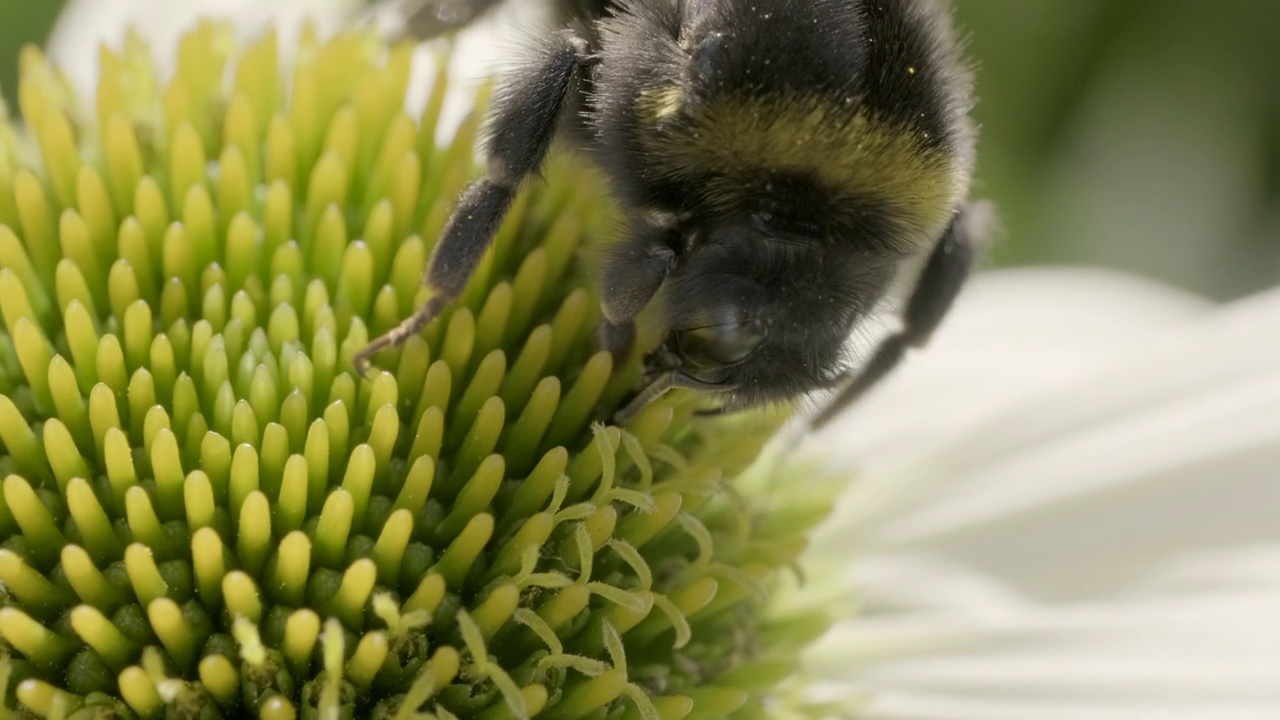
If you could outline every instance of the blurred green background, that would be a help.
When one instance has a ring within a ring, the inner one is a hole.
[[[1049,262],[1102,264],[1158,277],[1222,299],[1280,283],[1280,2],[1257,0],[955,0],[958,13],[980,66],[978,119],[983,125],[977,193],[997,199],[1009,233],[995,253],[1001,263]]]
[[[993,253],[997,264],[1056,263],[1106,265],[1159,278],[1222,299],[1280,283],[1280,2],[1240,0],[954,0],[957,12],[980,70],[978,119],[983,128],[977,194],[998,201],[1006,232]],[[0,0],[0,86],[12,103],[18,47],[47,37],[62,0]]]
[[[13,107],[16,88],[17,66],[17,51],[24,45],[32,42],[43,43],[65,1],[63,0],[0,0],[0,87],[7,103]]]

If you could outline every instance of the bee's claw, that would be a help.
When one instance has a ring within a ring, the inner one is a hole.
[[[362,350],[355,355],[352,360],[355,371],[362,378],[367,378],[369,370],[372,364],[370,359],[371,353],[366,352],[366,350]]]
[[[367,373],[372,364],[371,358],[383,349],[400,346],[407,338],[419,331],[437,317],[449,298],[438,296],[433,298],[424,306],[389,331],[371,341],[353,356],[353,363],[358,374],[362,377],[367,377]]]
[[[396,340],[388,333],[372,341],[353,356],[352,362],[357,373],[361,378],[367,378],[369,371],[372,366],[372,357],[386,347],[398,344]]]

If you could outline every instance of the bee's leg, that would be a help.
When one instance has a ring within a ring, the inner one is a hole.
[[[461,295],[509,207],[521,182],[540,167],[552,142],[566,99],[579,81],[587,62],[587,43],[570,31],[561,31],[547,41],[536,63],[500,81],[488,119],[487,175],[466,189],[443,231],[424,272],[423,285],[434,291],[426,304],[392,330],[373,341],[353,357],[358,371],[365,372],[373,355],[383,348],[398,345],[430,323],[447,305]]]
[[[612,248],[604,264],[601,290],[603,315],[599,330],[599,336],[602,347],[610,352],[618,362],[628,355],[634,341],[634,320],[647,305],[675,266],[676,256],[668,242],[673,229],[640,223],[636,225],[632,235]]]
[[[465,27],[496,5],[500,4],[501,0],[366,0],[368,16],[375,18],[380,27],[386,27],[389,34],[398,38],[404,37],[425,40]]]
[[[882,341],[866,365],[855,372],[832,401],[810,423],[815,430],[822,427],[884,377],[902,360],[908,349],[925,345],[951,307],[968,277],[988,223],[989,207],[984,203],[969,203],[959,210],[934,248],[910,296],[903,318],[903,329]]]

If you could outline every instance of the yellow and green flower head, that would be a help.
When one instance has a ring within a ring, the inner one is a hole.
[[[446,82],[439,72],[423,114],[403,111],[412,51],[352,32],[322,42],[306,32],[285,72],[273,35],[238,50],[221,27],[206,24],[183,38],[172,78],[158,77],[140,40],[102,53],[95,105],[78,108],[56,71],[33,49],[23,55],[18,117],[0,119],[0,651],[2,718],[641,718],[745,718],[825,711],[783,703],[800,650],[827,626],[826,615],[786,613],[775,599],[830,495],[808,484],[784,488],[753,461],[781,416],[694,419],[691,398],[667,398],[622,428],[603,424],[638,380],[637,362],[619,368],[593,346],[598,308],[589,277],[590,249],[609,216],[593,178],[564,158],[522,196],[462,301],[402,349],[381,354],[368,378],[356,375],[350,357],[416,307],[422,269],[459,189],[472,176],[478,113],[465,121],[450,146],[434,142]]]

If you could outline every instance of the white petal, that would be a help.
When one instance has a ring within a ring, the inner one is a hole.
[[[170,68],[174,63],[178,39],[204,15],[233,20],[243,39],[253,38],[271,25],[281,34],[281,48],[291,48],[305,19],[310,19],[321,33],[332,32],[351,18],[360,0],[143,0],[71,0],[64,8],[50,36],[48,54],[82,98],[92,99],[98,70],[99,46],[122,47],[127,28],[134,28],[149,44],[158,68]]]
[[[1215,587],[1182,592],[1143,594],[1097,602],[1044,604],[1025,601],[981,575],[932,560],[888,558],[862,565],[860,576],[874,601],[898,602],[898,612],[871,609],[868,616],[838,626],[809,657],[810,666],[834,687],[869,693],[869,717],[957,718],[984,717],[1074,717],[1163,717],[1175,710],[1189,714],[1168,717],[1235,717],[1211,713],[1233,708],[1245,717],[1280,717],[1280,693],[1280,627],[1275,610],[1280,604],[1280,581],[1246,582],[1217,573]],[[1228,555],[1211,559],[1214,566],[1252,565],[1266,560],[1274,570],[1280,563],[1280,550],[1249,550],[1243,564]],[[943,597],[956,601],[946,608]]]
[[[1084,698],[1065,703],[1010,698],[1002,701],[976,700],[948,695],[899,695],[886,692],[860,710],[859,717],[869,720],[981,720],[1274,720],[1276,709],[1273,704],[1241,702],[1190,704],[1177,699],[1155,704],[1149,702],[1121,703],[1094,702]]]
[[[1076,387],[1071,383],[1107,365],[1117,354],[1143,346],[1159,333],[1207,311],[1207,302],[1161,285],[1107,271],[1045,268],[980,273],[971,283],[928,347],[910,355],[898,371],[813,441],[813,449],[833,469],[860,477],[858,492],[845,503],[839,526],[865,526],[875,518],[893,517],[900,506],[913,503],[917,493],[935,493],[931,480],[942,481],[942,475],[903,477],[902,469],[932,451],[951,448],[953,439],[970,428],[1026,405],[1028,396],[1057,387]]]
[[[839,456],[831,464],[861,470],[810,556],[820,571],[840,565],[865,607],[858,618],[839,624],[809,659],[836,686],[868,692],[867,717],[951,719],[1280,718],[1280,451],[1280,290],[1216,309],[1133,285],[1102,312],[1065,282],[1018,289],[979,279],[979,303],[966,296],[947,332],[883,390],[834,428],[822,450]],[[855,541],[864,554],[850,562],[848,549]],[[1006,349],[1015,347],[1020,362],[1010,367]],[[933,385],[912,386],[921,375]]]
[[[305,20],[312,22],[321,35],[330,34],[346,25],[368,23],[394,37],[403,30],[395,20],[396,2],[383,2],[367,12],[362,0],[189,0],[181,3],[168,0],[71,0],[62,12],[49,41],[49,56],[63,71],[81,98],[88,103],[93,96],[100,46],[121,47],[128,28],[132,28],[149,43],[158,69],[172,68],[179,38],[203,16],[233,21],[241,40],[250,40],[271,27],[279,34],[282,58],[286,63]],[[531,40],[551,23],[550,8],[544,3],[507,1],[456,34],[450,41],[438,40],[421,44],[414,56],[412,78],[405,100],[405,107],[415,118],[423,109],[431,92],[438,56],[448,48],[450,56],[450,87],[438,123],[438,141],[447,142],[475,103],[476,94],[493,75],[519,62]]]
[[[993,569],[1017,572],[1022,587],[1046,593],[1081,593],[1084,578],[1102,589],[1133,577],[1140,569],[1190,550],[1275,540],[1280,485],[1274,482],[1280,451],[1280,291],[1235,304],[1159,337],[1137,352],[1118,353],[1108,368],[1072,386],[1029,398],[1024,405],[975,425],[934,451],[928,451],[884,482],[920,483],[920,477],[939,478],[929,500],[877,527],[871,540],[877,547],[940,547]]]

